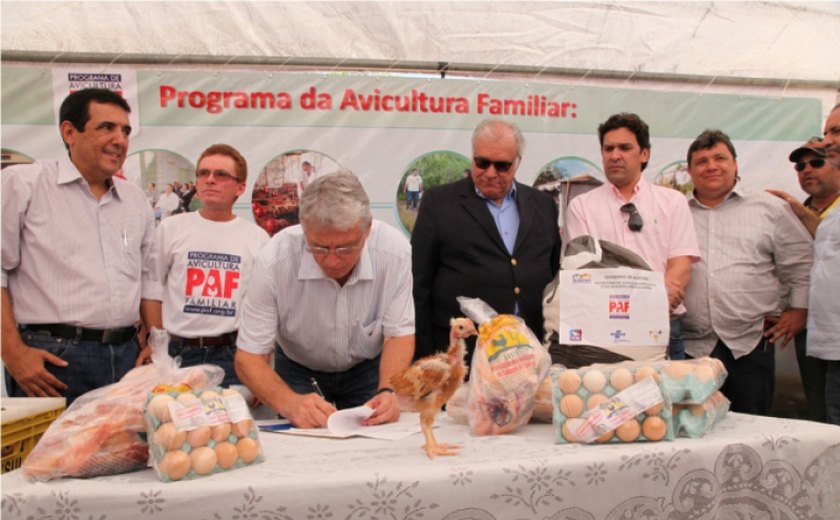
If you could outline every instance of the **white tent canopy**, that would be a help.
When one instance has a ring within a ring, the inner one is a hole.
[[[566,76],[595,78],[650,79],[789,87],[840,88],[840,2],[300,2],[2,2],[2,59],[21,61],[183,64],[202,63],[302,66],[324,69],[411,70],[433,71],[446,66],[448,72],[479,74],[510,72],[526,77]]]

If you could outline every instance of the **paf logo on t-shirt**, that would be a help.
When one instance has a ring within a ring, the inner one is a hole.
[[[185,300],[184,313],[203,314],[232,317],[236,315],[236,303],[234,299],[234,294],[239,285],[241,256],[210,252],[190,251],[188,255],[185,294]]]

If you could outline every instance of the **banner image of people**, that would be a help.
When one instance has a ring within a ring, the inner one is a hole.
[[[273,159],[263,168],[254,185],[251,198],[251,206],[255,222],[272,235],[284,228],[299,223],[298,209],[300,196],[307,186],[319,176],[340,170],[341,166],[326,155],[310,150],[295,150],[283,154]]]
[[[461,154],[447,151],[439,151],[424,155],[412,162],[403,173],[396,196],[396,207],[399,217],[399,221],[408,233],[412,232],[424,191],[438,185],[456,181],[469,174],[470,166],[470,160]]]
[[[195,168],[189,160],[179,154],[165,150],[143,150],[127,156],[122,172],[124,178],[143,187],[150,204],[154,208],[156,223],[165,218],[182,212],[193,211],[201,207],[200,202],[195,195]]]

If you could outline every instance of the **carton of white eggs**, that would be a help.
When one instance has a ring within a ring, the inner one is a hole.
[[[160,479],[165,482],[192,479],[261,462],[264,458],[255,424],[245,400],[239,392],[233,389],[221,389],[217,387],[197,392],[170,390],[149,393],[146,400],[145,417],[151,461]]]
[[[673,414],[674,428],[680,437],[701,438],[713,430],[714,426],[720,422],[726,415],[730,406],[730,402],[720,391],[716,391],[702,403],[696,404],[673,404]]]
[[[625,368],[617,365],[602,365],[576,369],[552,368],[550,375],[552,383],[552,393],[554,408],[553,422],[555,426],[557,443],[580,442],[590,442],[588,434],[581,434],[593,420],[599,422],[598,430],[600,434],[594,439],[594,443],[673,440],[674,432],[672,425],[670,401],[661,391],[658,372],[647,366]],[[620,421],[614,417],[621,414]]]

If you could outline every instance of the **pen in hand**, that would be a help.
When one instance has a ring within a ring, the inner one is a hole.
[[[314,377],[311,377],[310,380],[313,388],[318,395],[323,399],[325,399],[325,396],[320,387],[317,381]]]

